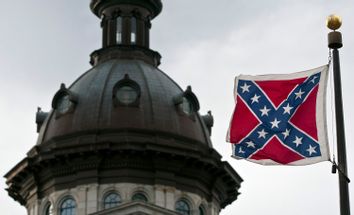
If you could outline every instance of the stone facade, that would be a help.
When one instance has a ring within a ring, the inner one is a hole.
[[[59,214],[60,206],[64,199],[70,197],[75,200],[77,207],[76,211],[78,215],[85,215],[90,214],[94,215],[107,214],[133,214],[139,212],[143,214],[155,215],[162,214],[178,214],[175,211],[175,205],[178,200],[182,199],[188,203],[191,209],[191,215],[199,215],[199,207],[202,207],[206,215],[215,215],[219,214],[220,208],[214,203],[201,198],[200,196],[193,193],[177,190],[176,188],[162,185],[154,185],[156,186],[128,183],[118,183],[116,184],[103,184],[105,185],[93,184],[81,185],[74,188],[53,192],[49,196],[39,200],[31,201],[27,206],[29,215],[40,215],[44,214],[48,206],[52,204],[52,214]],[[106,194],[112,192],[116,192],[121,198],[121,202],[118,206],[108,209],[104,209],[104,198]],[[132,196],[138,192],[144,194],[147,198],[147,202],[136,202],[132,201]]]

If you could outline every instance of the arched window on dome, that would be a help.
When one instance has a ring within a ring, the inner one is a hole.
[[[112,192],[110,193],[104,197],[104,209],[112,208],[113,207],[117,206],[121,203],[121,199],[120,195],[114,192]]]
[[[66,197],[62,202],[60,205],[59,211],[59,215],[76,215],[76,204],[75,200],[71,197]]]
[[[121,16],[118,16],[116,20],[116,43],[118,44],[122,44],[122,38],[123,24],[123,20]]]
[[[137,19],[134,15],[131,19],[131,44],[136,44],[137,30]]]
[[[135,201],[147,202],[148,200],[145,194],[144,194],[140,192],[137,193],[136,193],[132,196],[132,200]]]
[[[183,200],[179,200],[176,202],[175,209],[179,214],[184,215],[190,215],[191,213],[190,205],[186,202],[188,201]]]

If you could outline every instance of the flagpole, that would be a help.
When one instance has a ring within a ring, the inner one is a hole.
[[[342,92],[341,81],[340,66],[339,53],[338,49],[343,46],[342,41],[342,37],[341,33],[335,30],[340,28],[342,22],[340,16],[332,15],[327,18],[327,27],[333,31],[328,34],[328,46],[332,51],[333,72],[334,82],[335,104],[336,122],[337,144],[337,151],[339,183],[340,199],[340,215],[350,215],[349,188],[348,189],[349,180],[347,174],[347,162],[346,153],[345,132],[343,111]]]

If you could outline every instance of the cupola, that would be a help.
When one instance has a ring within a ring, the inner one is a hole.
[[[155,66],[159,66],[161,56],[156,52],[149,49],[150,34],[151,24],[151,20],[157,16],[162,11],[162,4],[160,0],[147,0],[143,1],[139,0],[93,0],[90,5],[92,12],[101,19],[102,37],[102,48],[91,55],[91,64],[96,65],[99,61],[109,59],[113,57],[142,59]],[[109,49],[109,55],[107,53]]]

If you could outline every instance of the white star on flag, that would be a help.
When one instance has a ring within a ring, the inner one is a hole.
[[[244,85],[239,88],[242,88],[242,93],[247,92],[249,92],[249,89],[251,85],[247,85],[245,82]]]
[[[289,113],[288,114],[290,115],[291,114],[290,111],[294,108],[290,106],[289,103],[288,103],[286,107],[283,107],[284,111],[284,113],[283,114]]]
[[[255,94],[254,97],[251,98],[252,102],[253,105],[254,102],[259,103],[259,100],[257,100],[261,97],[256,95],[258,94]]]
[[[273,127],[280,128],[278,126],[281,121],[277,120],[277,118],[275,118],[274,121],[270,122],[272,124],[271,128],[275,128]]]
[[[258,131],[259,137],[257,138],[261,138],[261,137],[265,139],[267,134],[269,133],[264,131],[266,130],[262,129],[261,131]]]
[[[299,92],[295,93],[296,97],[295,99],[296,99],[300,98],[301,100],[302,95],[306,92],[303,92],[300,88]]]
[[[296,136],[294,141],[292,142],[296,144],[296,148],[297,147],[302,144],[302,141],[303,137],[300,137]]]
[[[246,152],[242,150],[242,147],[240,147],[239,152],[240,153],[244,154]]]
[[[310,82],[315,83],[315,80],[319,77],[315,76],[314,76]]]
[[[272,109],[267,109],[267,108],[265,105],[264,108],[259,110],[262,112],[261,116],[265,116],[264,115],[268,116],[268,112]]]
[[[248,148],[249,147],[255,148],[255,144],[251,141],[247,141],[249,142],[246,142]]]
[[[311,155],[313,154],[311,153],[316,153],[316,150],[315,150],[317,146],[312,147],[310,144],[309,147],[306,151],[308,151],[310,156]]]
[[[283,132],[281,133],[284,135],[284,139],[286,139],[290,134],[290,129],[287,129]]]

